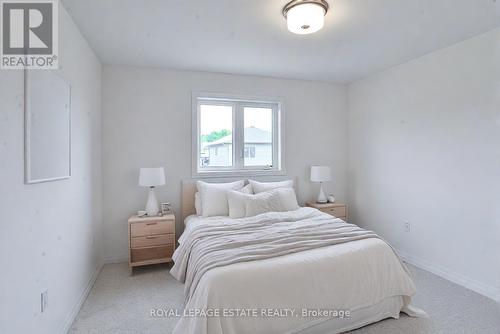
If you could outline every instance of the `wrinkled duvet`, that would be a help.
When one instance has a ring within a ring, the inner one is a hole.
[[[225,217],[191,218],[179,242],[179,246],[173,256],[175,264],[170,272],[174,277],[185,284],[186,305],[182,316],[174,329],[174,333],[289,333],[298,332],[326,321],[335,321],[359,310],[375,306],[390,298],[401,296],[401,310],[411,315],[417,315],[409,306],[415,287],[406,268],[390,246],[373,232],[365,230],[312,208],[302,208],[295,211],[278,213],[274,212],[241,219],[232,219]]]

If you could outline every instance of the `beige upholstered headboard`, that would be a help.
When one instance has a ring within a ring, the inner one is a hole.
[[[182,196],[181,198],[182,202],[181,206],[182,214],[182,222],[184,223],[185,218],[191,215],[196,213],[195,206],[195,194],[197,190],[196,185],[196,181],[182,181]]]
[[[182,193],[181,197],[182,201],[181,207],[182,213],[181,218],[182,216],[182,223],[184,223],[185,218],[196,213],[195,204],[195,194],[197,190],[196,184],[196,180],[186,180],[182,182]],[[298,178],[294,178],[294,187],[297,194],[298,194]],[[272,182],[273,181],[280,181],[285,180],[291,178],[283,177],[278,178],[273,178]],[[232,180],[226,180],[220,182],[230,182],[238,179],[234,179]],[[220,180],[213,180],[213,182],[219,182]],[[264,182],[271,180],[263,180]],[[258,180],[260,178],[255,178]]]

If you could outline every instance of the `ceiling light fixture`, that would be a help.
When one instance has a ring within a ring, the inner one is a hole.
[[[324,0],[293,0],[286,4],[282,11],[283,14],[287,21],[288,30],[293,33],[300,34],[308,34],[316,32],[323,28],[324,24],[324,19],[329,7],[328,3]]]

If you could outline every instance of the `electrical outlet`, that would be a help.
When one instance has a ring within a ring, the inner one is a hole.
[[[405,232],[411,232],[411,226],[410,222],[405,222],[404,224]]]
[[[44,313],[48,306],[48,290],[47,290],[41,293],[41,312]]]

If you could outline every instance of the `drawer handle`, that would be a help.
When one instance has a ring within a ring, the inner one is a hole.
[[[154,236],[146,236],[146,239],[155,239],[158,237]]]
[[[146,223],[146,225],[156,225],[157,223],[158,222],[154,222],[150,223]]]

